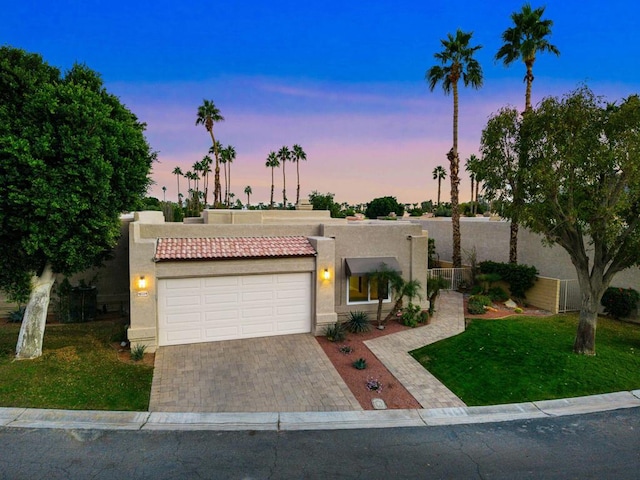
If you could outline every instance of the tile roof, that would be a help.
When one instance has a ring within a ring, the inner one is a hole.
[[[184,260],[203,260],[282,257],[315,256],[316,252],[307,239],[300,236],[292,236],[288,237],[228,237],[206,238],[158,238],[155,256],[155,261]]]

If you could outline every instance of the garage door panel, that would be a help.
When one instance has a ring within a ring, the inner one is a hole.
[[[227,277],[208,277],[184,279],[160,279],[158,289],[159,345],[181,344],[306,332],[310,332],[311,320],[311,273],[296,273],[290,274],[233,276]]]
[[[209,294],[204,296],[204,301],[205,305],[209,305],[228,304],[237,305],[239,301],[239,295],[236,291],[231,293],[226,293],[222,294],[218,293],[214,294]]]

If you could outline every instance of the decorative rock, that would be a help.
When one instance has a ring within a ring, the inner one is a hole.
[[[387,409],[387,407],[383,399],[379,398],[373,398],[372,401],[373,408],[376,410],[383,410]]]
[[[514,309],[518,306],[517,305],[513,300],[509,299],[504,304],[507,308]]]

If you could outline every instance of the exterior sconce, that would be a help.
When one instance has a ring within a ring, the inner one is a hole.
[[[322,277],[325,280],[330,280],[331,276],[329,270],[330,269],[325,268],[323,272]]]
[[[138,278],[137,283],[138,290],[145,290],[147,287],[147,281],[144,275],[143,275]]]

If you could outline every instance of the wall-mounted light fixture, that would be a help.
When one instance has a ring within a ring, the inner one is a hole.
[[[323,272],[322,277],[325,280],[330,280],[331,276],[328,268],[325,268]]]
[[[143,275],[139,277],[137,281],[137,286],[139,290],[145,290],[147,287],[147,280],[144,275]]]

